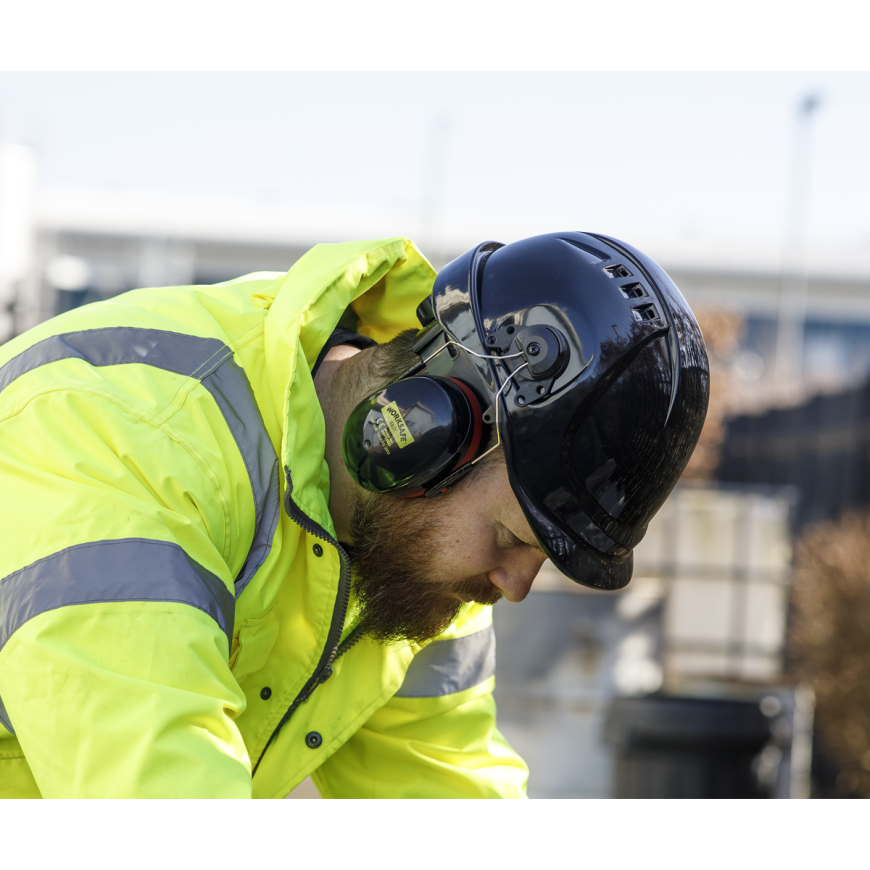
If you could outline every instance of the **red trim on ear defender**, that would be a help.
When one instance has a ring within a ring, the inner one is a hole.
[[[473,418],[473,431],[472,440],[467,451],[458,463],[454,466],[454,470],[464,464],[475,456],[481,440],[483,426],[482,415],[478,399],[464,383],[452,377],[445,378],[459,386],[469,401],[471,407]]]
[[[462,390],[469,402],[471,408],[473,421],[473,432],[470,445],[460,460],[453,468],[451,472],[472,459],[476,455],[482,436],[483,426],[482,415],[479,402],[474,394],[463,382],[451,377],[445,378],[454,383]],[[426,491],[424,487],[413,493],[403,494],[402,498],[415,498],[423,496]]]

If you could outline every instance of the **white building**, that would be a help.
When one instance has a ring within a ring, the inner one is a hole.
[[[487,228],[470,225],[438,233],[439,249],[434,250],[417,234],[426,227],[420,216],[304,203],[239,201],[105,191],[35,190],[25,151],[19,146],[7,146],[0,159],[0,302],[13,303],[12,315],[0,323],[0,332],[20,332],[57,312],[141,286],[216,282],[257,270],[286,271],[306,249],[317,243],[405,234],[415,238],[437,268],[486,237]],[[631,241],[659,262],[668,271],[693,307],[734,309],[744,313],[747,323],[738,371],[750,383],[772,375],[780,310],[782,258],[779,248],[725,239],[712,243],[689,238],[656,238],[653,234]],[[845,251],[810,250],[805,302],[793,282],[785,284],[783,316],[805,318],[807,324],[800,345],[804,377],[809,388],[831,389],[859,379],[870,371],[870,249]],[[4,261],[8,271],[26,272],[17,278],[3,278]]]

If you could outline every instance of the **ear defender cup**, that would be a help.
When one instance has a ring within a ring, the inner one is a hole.
[[[342,444],[344,461],[348,471],[356,482],[369,491],[411,497],[420,495],[459,466],[475,458],[481,446],[483,425],[480,405],[474,394],[466,385],[452,378],[433,376],[419,376],[398,381],[369,396],[352,411],[345,425]]]

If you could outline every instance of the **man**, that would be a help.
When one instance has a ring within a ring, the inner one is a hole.
[[[10,796],[282,797],[310,774],[324,797],[523,797],[528,770],[495,728],[491,603],[524,599],[545,557],[579,583],[616,590],[631,579],[631,551],[687,463],[705,416],[708,385],[704,344],[688,307],[666,275],[642,253],[602,235],[564,233],[475,248],[436,274],[404,238],[315,247],[285,275],[254,275],[216,286],[140,290],[57,317],[0,348],[0,473],[3,484],[0,579],[0,793]]]

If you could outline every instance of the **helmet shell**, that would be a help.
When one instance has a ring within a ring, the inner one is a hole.
[[[567,232],[537,236],[504,246],[486,242],[446,266],[436,280],[432,300],[435,317],[450,337],[477,354],[516,353],[519,345],[508,337],[529,327],[557,332],[568,350],[553,378],[534,378],[522,370],[509,377],[522,361],[486,359],[462,352],[451,366],[461,365],[464,378],[490,405],[510,378],[499,398],[499,433],[505,449],[510,483],[536,537],[557,568],[577,582],[595,588],[618,589],[630,582],[633,549],[684,471],[704,424],[709,394],[709,367],[703,339],[689,306],[667,274],[647,256],[617,239],[591,233]],[[430,363],[429,371],[452,364],[442,353]]]

